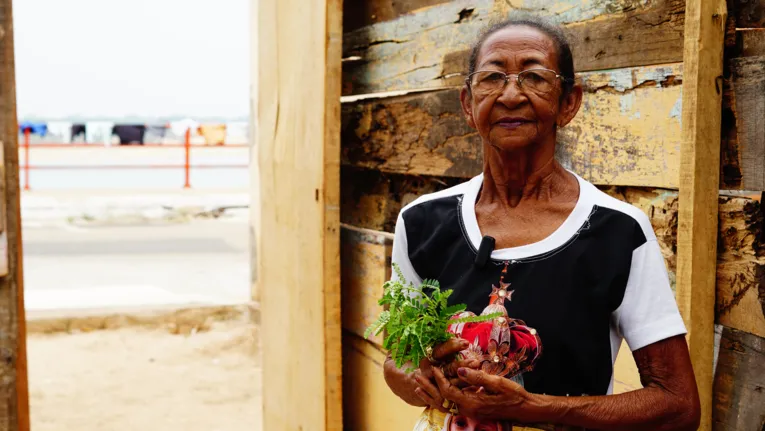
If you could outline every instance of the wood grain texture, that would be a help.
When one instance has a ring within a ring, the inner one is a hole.
[[[23,278],[23,258],[18,167],[18,135],[17,122],[12,0],[0,0],[0,144],[2,163],[0,169],[0,240],[2,244],[0,256],[8,272],[0,277],[0,357],[0,430],[7,431],[26,431],[30,429],[26,348],[26,340]]]
[[[724,327],[722,333],[714,383],[713,427],[714,431],[759,431],[765,428],[765,338],[758,337],[747,333]]]
[[[363,338],[366,328],[375,321],[383,309],[377,302],[383,297],[383,284],[390,279],[391,271],[391,257],[393,234],[384,232],[344,225],[341,231],[342,303],[342,315],[343,329]],[[382,347],[382,334],[376,336],[370,334],[369,342]]]
[[[557,156],[562,163],[595,184],[634,185],[665,187],[677,187],[680,143],[680,116],[682,68],[679,64],[644,67],[581,74],[580,79],[586,92],[582,108],[574,121],[560,132]],[[449,89],[390,98],[366,100],[343,104],[342,164],[387,172],[467,178],[480,173],[482,168],[482,152],[480,136],[465,123],[459,101],[459,89]]]
[[[687,0],[686,7],[684,42],[684,73],[682,103],[682,141],[679,190],[677,273],[676,299],[688,331],[687,338],[701,402],[700,430],[712,430],[712,393],[714,346],[715,297],[715,272],[718,224],[717,216],[720,161],[720,146],[723,58],[727,13],[727,7],[724,0]]]
[[[261,294],[263,359],[263,385],[268,395],[264,397],[263,410],[264,430],[342,430],[342,361],[340,307],[339,210],[339,157],[341,33],[342,6],[340,0],[263,0],[258,3],[258,40],[267,42],[258,44],[258,63],[271,65],[259,68],[257,84],[258,104],[256,119],[261,204],[258,249],[258,282]]]
[[[730,77],[725,95],[726,102],[723,112],[723,164],[722,171],[724,182],[733,187],[749,190],[765,190],[765,55],[731,59],[729,63]]]
[[[736,48],[735,57],[742,57],[761,56],[765,55],[765,29],[758,29],[737,30],[735,34],[736,40]]]
[[[765,27],[765,1],[761,0],[729,0],[728,4],[735,18],[736,26],[739,28],[760,28]]]
[[[359,28],[395,19],[408,14],[416,13],[420,10],[427,7],[449,2],[450,0],[409,0],[405,1],[397,0],[367,0],[363,1],[345,1],[343,7],[343,32],[349,32]]]
[[[345,165],[341,170],[341,184],[342,188],[341,209],[341,221],[354,226],[381,231],[393,232],[397,216],[401,208],[421,195],[434,192],[459,183],[464,180],[459,178],[441,178],[379,173],[381,172],[352,168]]]
[[[503,0],[473,0],[462,2],[446,2],[388,21],[372,24],[359,28],[355,25],[344,37],[344,58],[355,58],[343,65],[343,95],[372,93],[385,91],[448,87],[461,84],[462,78],[458,75],[466,72],[470,49],[482,30],[492,23],[503,19],[514,13],[532,12],[547,17],[553,22],[564,25],[570,39],[577,71],[587,71],[678,62],[682,60],[684,2],[680,0],[659,0],[649,3],[627,0],[608,0],[600,2],[526,0],[511,2]]]
[[[344,361],[343,365],[344,381],[344,393],[353,395],[344,397],[344,409],[345,414],[344,423],[346,430],[382,431],[397,430],[411,430],[423,409],[408,405],[391,392],[384,380],[382,368],[386,354],[373,344],[351,333],[345,332],[343,340]]]

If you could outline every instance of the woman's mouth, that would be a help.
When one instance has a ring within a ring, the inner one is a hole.
[[[531,122],[529,120],[522,118],[511,118],[503,118],[496,122],[495,125],[504,128],[510,129],[514,129]]]

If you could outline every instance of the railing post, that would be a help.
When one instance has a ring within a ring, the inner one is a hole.
[[[190,181],[190,140],[191,130],[192,129],[188,128],[185,134],[185,141],[184,145],[185,155],[185,162],[184,166],[185,174],[185,179],[184,188],[187,189],[191,188]]]
[[[24,190],[30,190],[29,170],[30,168],[30,131],[28,128],[24,130],[24,155],[25,153],[24,162]]]

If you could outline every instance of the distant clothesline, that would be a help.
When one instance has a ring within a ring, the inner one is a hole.
[[[19,124],[19,133],[24,134],[27,129],[37,142],[54,140],[61,143],[86,143],[110,145],[114,144],[125,145],[135,144],[142,145],[146,143],[156,144],[169,143],[184,143],[186,131],[190,129],[192,141],[202,140],[205,145],[223,145],[227,143],[246,143],[248,139],[248,122],[208,123],[201,124],[192,119],[185,119],[164,124],[126,124],[104,121],[96,121],[77,123],[64,121],[36,122],[24,121]]]

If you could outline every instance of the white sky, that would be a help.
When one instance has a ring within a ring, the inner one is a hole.
[[[159,116],[246,117],[249,109],[250,53],[249,0],[13,0],[18,117],[20,121],[30,116],[52,119],[72,116],[101,117],[137,116],[150,118]]]

